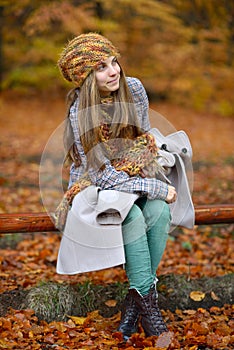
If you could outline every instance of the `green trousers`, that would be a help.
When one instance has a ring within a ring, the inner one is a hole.
[[[141,295],[147,295],[156,277],[156,271],[165,249],[169,230],[171,217],[169,207],[167,203],[161,200],[148,200],[144,197],[137,200],[131,209],[123,223],[122,227],[124,246],[126,263],[125,264],[126,273],[130,284],[130,288],[136,288]]]

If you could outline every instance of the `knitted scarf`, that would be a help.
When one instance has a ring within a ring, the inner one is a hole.
[[[148,133],[145,133],[132,139],[110,139],[111,132],[110,131],[110,124],[102,123],[99,128],[100,138],[102,141],[102,148],[110,161],[110,164],[118,171],[125,171],[130,177],[134,176],[138,176],[152,178],[156,176],[163,169],[157,162],[158,149],[156,145],[154,136]],[[92,184],[91,179],[86,171],[70,188],[66,191],[62,200],[55,212],[54,218],[56,227],[61,231],[64,229],[68,212],[72,204],[73,198],[80,192]]]

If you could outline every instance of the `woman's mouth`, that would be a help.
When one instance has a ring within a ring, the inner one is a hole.
[[[119,81],[119,77],[116,77],[116,78],[108,82],[108,84],[112,85],[117,83]]]

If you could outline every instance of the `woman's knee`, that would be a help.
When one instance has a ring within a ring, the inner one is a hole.
[[[161,200],[148,200],[145,205],[143,212],[143,214],[147,223],[147,225],[151,227],[152,225],[159,224],[163,224],[168,225],[169,222],[170,224],[171,216],[170,209],[168,204],[165,201]]]
[[[167,203],[164,201],[160,200],[159,203],[160,201],[160,209],[158,211],[159,215],[161,218],[167,220],[165,221],[169,221],[171,219],[171,215],[170,210],[168,203]]]
[[[144,217],[140,208],[135,204],[134,203],[128,214],[123,222],[123,226],[127,225],[131,223],[138,223],[142,221],[144,221]]]

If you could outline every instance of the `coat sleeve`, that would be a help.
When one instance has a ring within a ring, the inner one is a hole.
[[[122,171],[118,171],[107,161],[105,165],[105,169],[101,171],[93,171],[93,169],[89,169],[89,174],[93,185],[100,187],[102,190],[109,189],[117,190],[125,192],[138,194],[140,196],[145,196],[149,199],[158,199],[165,200],[167,196],[168,192],[168,185],[163,181],[159,180],[155,178],[141,178],[140,176],[136,176],[130,177],[126,172]]]

